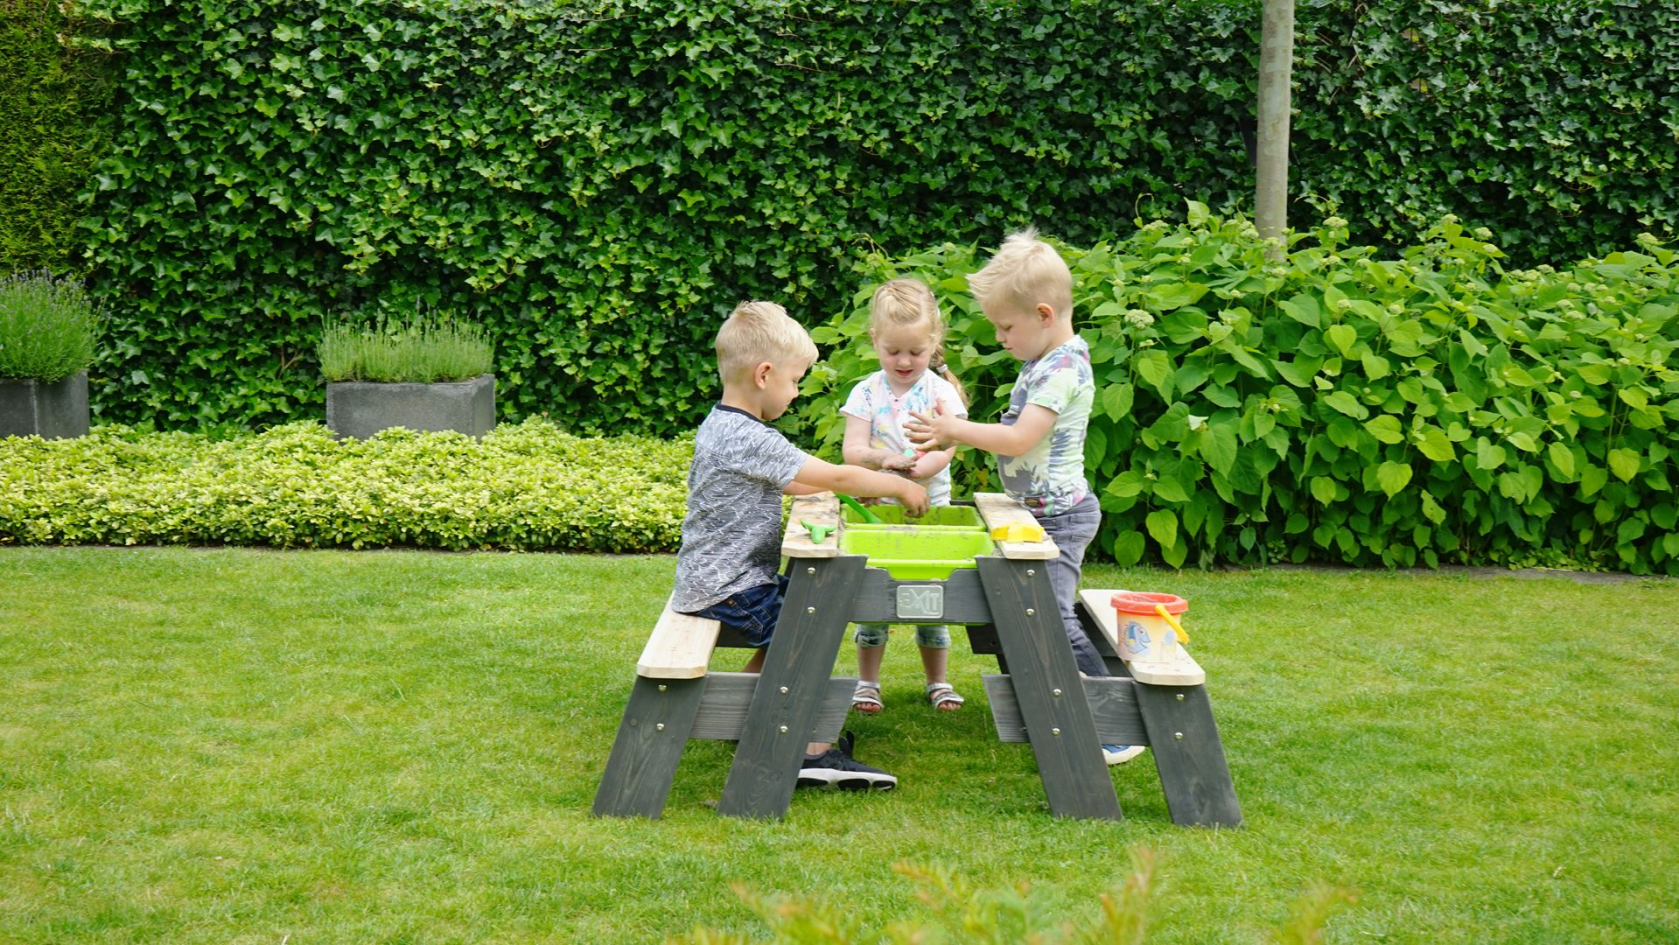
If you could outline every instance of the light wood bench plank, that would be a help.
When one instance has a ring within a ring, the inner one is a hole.
[[[1181,644],[1177,650],[1178,658],[1169,662],[1125,662],[1133,678],[1139,682],[1154,685],[1196,686],[1205,684],[1205,672]],[[1102,631],[1115,653],[1122,652],[1119,639],[1118,617],[1111,603],[1115,590],[1088,589],[1079,591],[1079,597]]]
[[[840,501],[833,492],[794,497],[780,553],[788,558],[830,558],[839,556]],[[820,544],[813,542],[804,522],[819,526],[829,526],[833,528]]]
[[[637,675],[657,679],[690,679],[704,677],[721,628],[720,622],[675,612],[667,603],[637,662]]]
[[[1028,510],[1005,494],[997,493],[975,493],[974,498],[975,505],[985,522],[988,531],[1014,523],[1038,526],[1038,521]],[[1004,558],[1019,560],[1047,560],[1059,557],[1059,551],[1053,540],[1047,537],[1040,542],[1023,542],[997,541],[996,545]]]

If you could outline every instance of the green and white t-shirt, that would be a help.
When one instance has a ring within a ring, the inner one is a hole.
[[[1060,514],[1074,508],[1090,491],[1084,472],[1083,452],[1095,391],[1089,349],[1083,339],[1077,336],[1033,361],[1024,362],[1011,395],[1009,408],[999,422],[1012,426],[1029,404],[1042,406],[1058,415],[1051,431],[1030,450],[1021,456],[997,456],[999,474],[1005,491],[1040,517]]]

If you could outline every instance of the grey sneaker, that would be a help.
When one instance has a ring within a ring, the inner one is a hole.
[[[1133,746],[1103,745],[1102,747],[1105,763],[1111,766],[1124,763],[1133,759],[1146,750],[1144,746]]]
[[[831,788],[843,790],[891,790],[897,786],[897,778],[891,774],[858,762],[850,756],[855,742],[854,735],[847,730],[835,745],[819,756],[803,758],[798,775],[797,786]]]

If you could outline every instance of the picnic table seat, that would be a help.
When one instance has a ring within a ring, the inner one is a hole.
[[[662,812],[682,753],[689,739],[739,740],[750,704],[761,680],[758,673],[710,672],[709,665],[716,647],[748,647],[745,641],[716,621],[677,612],[667,602],[636,663],[636,678],[594,804],[595,815],[639,815],[656,819]],[[807,741],[836,741],[850,705],[855,678],[831,679]]]

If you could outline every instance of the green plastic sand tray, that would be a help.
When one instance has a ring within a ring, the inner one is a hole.
[[[934,506],[921,518],[906,521],[903,508],[895,505],[880,505],[869,508],[884,524],[864,523],[862,516],[849,507],[842,507],[842,517],[848,528],[857,527],[876,529],[909,524],[917,526],[930,526],[940,528],[960,528],[976,530],[984,530],[984,525],[976,509],[971,506]]]
[[[915,526],[881,527],[857,529],[847,526],[840,539],[840,553],[867,555],[869,566],[884,569],[897,580],[940,580],[948,578],[955,570],[975,568],[974,556],[994,554],[994,544],[984,531],[946,528],[919,528]]]

